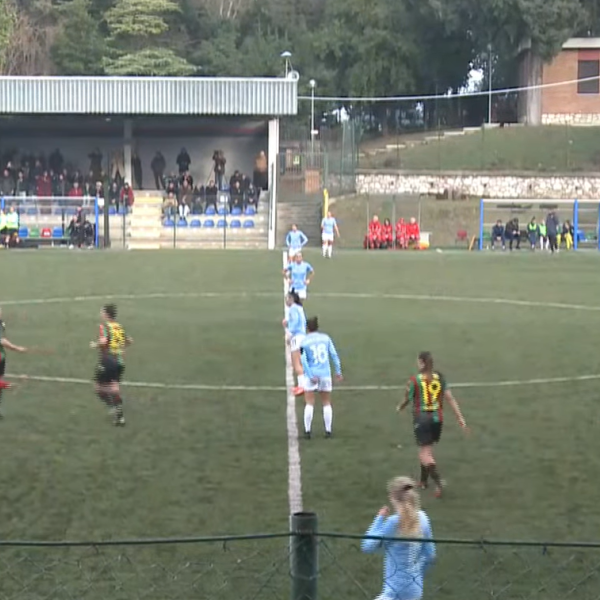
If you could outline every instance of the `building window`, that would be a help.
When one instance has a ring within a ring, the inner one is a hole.
[[[598,78],[600,75],[600,60],[578,60],[578,80],[594,77]],[[578,94],[600,94],[600,79],[590,79],[586,81],[578,81],[578,86],[577,90]]]

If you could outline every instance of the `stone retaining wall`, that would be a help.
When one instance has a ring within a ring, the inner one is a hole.
[[[560,113],[562,114],[542,114],[542,125],[563,125],[586,126],[596,126],[600,125],[600,114],[580,114],[578,113],[566,114]]]
[[[373,173],[363,172],[356,175],[356,192],[360,194],[381,195],[395,194],[424,195],[453,198],[470,197],[479,197],[515,199],[600,199],[600,174],[583,174],[576,176],[507,175],[497,174],[412,174],[395,172],[381,173]]]

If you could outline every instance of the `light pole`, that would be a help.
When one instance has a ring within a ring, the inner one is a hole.
[[[492,45],[491,42],[488,46],[488,124],[491,125],[492,121],[492,71],[493,67],[492,60]]]
[[[280,57],[284,60],[285,70],[285,77],[287,78],[289,73],[291,70],[291,60],[290,60],[292,56],[291,52],[287,51],[285,51],[280,54]]]
[[[311,89],[311,156],[312,160],[314,161],[314,145],[316,132],[315,127],[315,94],[316,82],[313,78],[309,81],[309,85]]]

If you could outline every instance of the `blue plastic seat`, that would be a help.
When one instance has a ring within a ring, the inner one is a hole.
[[[207,207],[205,213],[208,216],[213,216],[216,214],[215,207],[212,205],[211,205]]]
[[[126,215],[128,212],[128,207],[119,207],[118,214],[121,215]]]
[[[58,226],[56,227],[54,227],[52,231],[52,237],[56,239],[57,238],[63,238],[64,236],[63,230],[62,227]]]
[[[168,219],[165,220],[163,224],[165,228],[166,227],[174,227],[175,225],[174,221],[168,218]]]
[[[218,209],[218,215],[223,216],[227,215],[228,213],[229,212],[227,207],[223,207],[223,206]]]
[[[215,225],[214,220],[210,219],[204,221],[204,227],[207,228],[214,228]]]
[[[29,234],[29,231],[27,227],[20,227],[18,232],[18,236],[23,239],[23,238],[27,238]]]
[[[188,225],[187,220],[183,218],[180,218],[177,223],[177,227],[187,227]]]
[[[201,226],[201,221],[198,219],[193,219],[190,224],[190,227],[195,228],[200,228]]]
[[[232,216],[239,216],[242,214],[242,210],[238,207],[234,207],[231,212]]]
[[[108,214],[112,216],[113,216],[117,214],[117,211],[115,207],[114,206],[110,206],[108,210]]]
[[[227,221],[224,219],[219,219],[217,223],[217,227],[220,228],[226,228],[227,226]]]
[[[241,226],[241,221],[238,219],[233,219],[230,224],[230,228],[240,228]]]
[[[585,242],[587,239],[585,232],[583,230],[579,229],[577,232],[577,238],[579,243],[581,242]]]
[[[247,206],[245,211],[245,215],[250,216],[254,216],[256,213],[256,209],[252,206]]]
[[[254,221],[252,220],[248,219],[244,221],[243,227],[246,228],[254,228]]]

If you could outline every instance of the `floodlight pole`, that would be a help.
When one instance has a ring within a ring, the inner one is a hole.
[[[491,125],[492,121],[492,71],[493,67],[492,60],[492,45],[491,42],[488,46],[488,124]]]
[[[314,156],[315,130],[315,95],[316,81],[312,78],[309,83],[311,90],[311,130],[310,134],[311,144],[311,161],[314,161]]]

